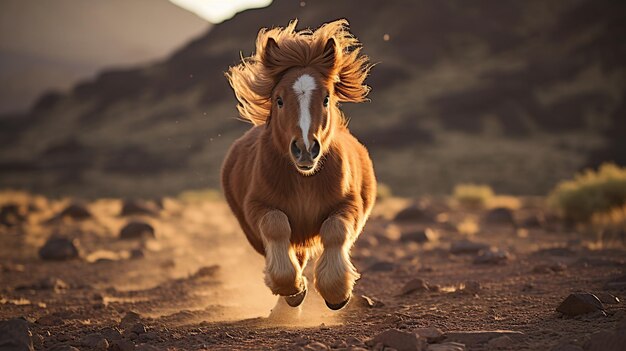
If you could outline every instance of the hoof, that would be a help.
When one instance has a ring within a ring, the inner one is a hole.
[[[325,301],[327,306],[332,310],[339,310],[343,308],[349,301],[351,297],[349,296],[346,300],[337,304],[333,304],[328,302],[329,301]]]
[[[288,305],[292,307],[297,307],[303,302],[305,298],[307,293],[307,289],[305,288],[300,292],[296,294],[289,296],[285,296],[284,298]]]

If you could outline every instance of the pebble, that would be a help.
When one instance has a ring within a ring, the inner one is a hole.
[[[475,281],[468,281],[466,282],[465,282],[462,288],[458,290],[460,293],[472,295],[478,295],[481,289],[481,286],[479,282]]]
[[[54,235],[48,239],[44,245],[39,251],[39,255],[41,259],[46,260],[65,260],[74,259],[79,257],[79,253],[76,240],[72,240],[66,237],[58,236]]]
[[[153,227],[149,224],[144,222],[138,221],[134,221],[127,224],[121,229],[120,234],[120,239],[127,240],[149,238],[155,238],[155,232]]]
[[[507,251],[496,249],[491,249],[489,250],[485,250],[480,252],[475,258],[473,262],[475,264],[481,264],[496,265],[505,263],[509,260],[509,255]]]
[[[58,278],[52,277],[48,277],[40,280],[33,284],[23,285],[16,287],[16,290],[52,290],[56,292],[60,292],[61,291],[69,288],[69,285],[62,280]]]
[[[428,345],[427,351],[465,351],[466,349],[465,345],[461,343],[455,342],[444,342],[446,343],[436,344],[432,344]]]
[[[55,218],[70,218],[76,220],[83,220],[88,219],[92,217],[91,213],[84,204],[77,202],[72,203],[55,216]]]
[[[490,248],[489,245],[468,240],[458,240],[460,241],[455,241],[451,243],[450,249],[450,253],[455,254],[475,254],[483,250],[487,250]]]
[[[2,350],[33,351],[33,343],[27,321],[20,318],[12,318],[14,319],[4,320],[0,322],[0,347]]]
[[[428,211],[416,205],[411,205],[398,212],[394,218],[394,221],[399,222],[433,222],[435,216]]]
[[[506,224],[515,225],[515,221],[514,218],[513,213],[510,209],[503,207],[499,207],[489,210],[485,216],[484,221],[489,224]]]
[[[599,299],[595,295],[588,293],[573,293],[568,296],[555,310],[568,316],[575,316],[598,311],[604,311],[604,307]]]
[[[427,283],[422,279],[418,278],[416,278],[407,282],[402,288],[399,295],[406,295],[417,292],[424,292],[429,291],[429,287]]]
[[[421,229],[413,231],[406,232],[401,234],[400,241],[405,242],[415,242],[421,244],[428,242],[432,242],[438,240],[438,234],[433,230],[429,228]]]
[[[621,300],[617,297],[609,293],[605,292],[599,292],[593,294],[604,304],[619,304]]]
[[[524,335],[522,332],[509,330],[483,330],[479,331],[454,331],[446,333],[446,340],[458,342],[466,345],[472,348],[476,347],[477,345],[486,343],[493,339],[499,338],[503,336],[507,336],[513,340],[516,338],[522,337]]]
[[[107,350],[109,346],[109,343],[106,338],[101,335],[102,334],[93,333],[88,335],[87,335],[81,339],[81,345],[84,346],[90,350],[96,350],[100,351],[103,350]]]
[[[148,216],[157,217],[159,212],[157,206],[153,203],[141,200],[132,199],[128,199],[123,202],[121,211],[120,216],[146,215]]]
[[[120,323],[120,327],[123,329],[129,329],[139,322],[141,318],[139,314],[133,311],[128,311],[122,319]]]
[[[428,343],[435,343],[441,341],[445,337],[443,332],[441,329],[433,327],[427,327],[423,328],[418,328],[413,331],[416,333],[422,338],[426,339]]]
[[[386,349],[388,347],[393,348],[399,351],[419,351],[426,350],[426,340],[419,338],[417,334],[409,332],[402,331],[395,329],[389,329],[377,335],[365,344],[372,345],[382,344]]]

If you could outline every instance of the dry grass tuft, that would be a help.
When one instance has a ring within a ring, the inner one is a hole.
[[[454,187],[453,196],[454,200],[461,206],[471,208],[486,208],[494,196],[494,193],[490,186],[486,185],[472,184],[459,184]]]

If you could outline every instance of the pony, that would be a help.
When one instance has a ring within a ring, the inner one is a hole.
[[[223,163],[221,174],[222,187],[226,200],[253,248],[265,257],[265,282],[273,294],[283,296],[290,306],[298,307],[307,294],[307,280],[302,271],[313,254],[319,253],[314,271],[314,286],[331,310],[342,309],[351,298],[353,287],[359,275],[350,260],[350,249],[362,230],[376,200],[376,181],[372,163],[366,148],[348,131],[347,120],[339,109],[339,102],[365,102],[370,88],[363,83],[372,66],[367,56],[361,54],[361,43],[349,32],[347,20],[339,20],[325,24],[315,30],[296,30],[297,19],[284,28],[260,29],[256,41],[256,52],[228,70],[226,75],[238,101],[240,118],[254,126],[233,143]]]

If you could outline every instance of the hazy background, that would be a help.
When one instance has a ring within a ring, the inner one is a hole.
[[[368,82],[373,87],[370,103],[344,106],[353,133],[369,147],[379,179],[399,195],[446,194],[459,182],[489,183],[497,192],[516,194],[545,194],[559,180],[569,177],[577,170],[609,161],[626,164],[626,3],[618,1],[386,1],[272,1],[234,2],[177,0],[89,1],[70,0],[40,1],[0,0],[0,186],[22,188],[47,194],[71,194],[79,196],[159,196],[191,189],[218,187],[220,165],[228,146],[250,126],[236,120],[236,101],[222,73],[238,61],[240,53],[250,55],[259,27],[284,26],[292,19],[299,18],[299,28],[313,27],[338,18],[347,18],[373,62],[378,62]],[[237,11],[250,6],[263,8],[247,10],[227,19]]]

